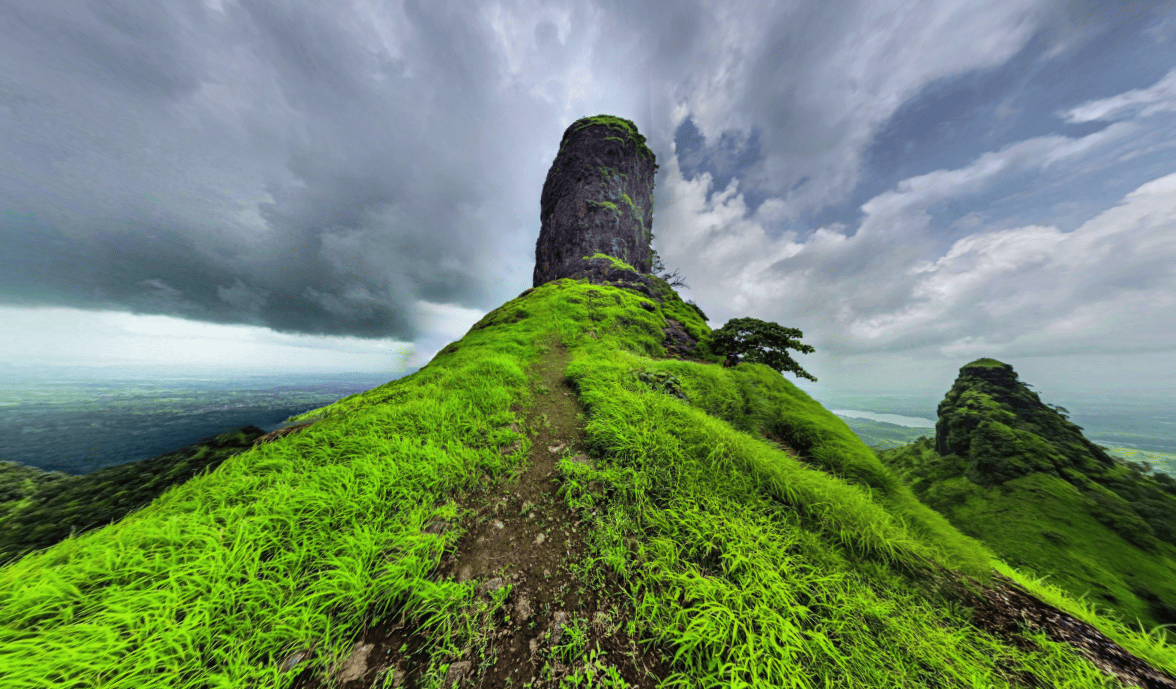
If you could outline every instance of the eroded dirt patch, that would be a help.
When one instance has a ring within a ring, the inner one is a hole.
[[[596,572],[597,585],[586,584],[575,568],[585,566],[592,515],[581,521],[581,516],[569,508],[558,492],[564,478],[557,466],[561,457],[591,465],[584,443],[582,409],[563,375],[571,356],[562,345],[554,341],[531,373],[536,402],[526,421],[532,445],[522,472],[517,478],[455,497],[461,518],[458,523],[433,522],[424,529],[435,534],[457,527],[466,530],[441,564],[436,576],[457,581],[478,581],[478,607],[467,612],[478,621],[479,637],[450,660],[443,687],[556,687],[564,678],[619,677],[631,687],[651,688],[670,673],[668,659],[640,645],[629,629],[633,611],[613,573]],[[297,689],[395,687],[413,688],[423,685],[429,661],[428,644],[413,622],[402,618],[373,625],[356,641],[350,657],[322,678],[307,670],[292,685]]]
[[[680,323],[673,319],[665,318],[666,326],[663,331],[665,337],[663,345],[669,358],[693,360],[697,343],[686,331]]]
[[[253,445],[258,445],[271,442],[284,437],[301,431],[313,425],[315,422],[307,422],[277,429],[258,438],[253,441]]]
[[[972,624],[1025,651],[1040,651],[1039,646],[1025,634],[1042,632],[1053,641],[1067,644],[1106,674],[1116,677],[1125,686],[1146,689],[1176,689],[1176,678],[1124,649],[1092,626],[1035,597],[1011,579],[994,570],[991,585],[985,585],[961,573],[949,570],[932,561],[923,559],[927,565],[924,581],[929,588],[945,598],[972,608]],[[1011,679],[1025,687],[1045,687],[1044,683],[1028,672],[1011,673]]]

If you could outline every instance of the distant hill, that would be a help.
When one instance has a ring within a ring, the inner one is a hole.
[[[106,468],[85,475],[70,475],[59,472],[49,472],[13,462],[0,462],[0,566],[31,551],[47,548],[71,536],[118,521],[149,504],[170,489],[206,472],[214,470],[229,457],[250,448],[253,441],[266,434],[261,428],[247,426],[238,430],[208,437],[188,447],[149,459]]]
[[[1011,366],[992,359],[981,359],[963,366],[955,383],[939,406],[935,437],[879,453],[884,464],[896,471],[924,502],[941,513],[960,530],[984,542],[1010,564],[1046,575],[1058,586],[1118,613],[1127,624],[1141,623],[1146,627],[1176,624],[1176,481],[1165,474],[1146,475],[1141,465],[1117,459],[1082,435],[1082,429],[1069,421],[1065,409],[1048,405],[1017,377]]]

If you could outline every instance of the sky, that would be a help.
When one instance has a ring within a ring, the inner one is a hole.
[[[850,390],[946,392],[961,365],[985,355],[1006,361],[1039,390],[1169,396],[1176,385],[1176,3],[1119,0],[719,1],[542,2],[231,0],[0,0],[0,372],[50,366],[259,372],[400,372],[421,366],[488,312],[531,286],[541,189],[565,129],[579,117],[610,114],[633,120],[657,157],[653,245],[715,326],[745,315],[800,329],[817,353],[795,356],[820,382],[797,381],[815,394]]]

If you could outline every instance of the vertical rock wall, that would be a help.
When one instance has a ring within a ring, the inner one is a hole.
[[[566,277],[575,277],[591,270],[591,261],[584,259],[599,253],[621,260],[642,273],[649,273],[651,266],[652,193],[657,166],[653,155],[632,121],[605,115],[576,120],[564,133],[560,150],[549,170],[541,196],[541,230],[537,244],[533,286]]]

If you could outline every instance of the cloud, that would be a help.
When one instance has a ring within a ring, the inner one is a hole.
[[[259,324],[281,332],[412,339],[419,334],[417,300],[486,310],[527,287],[542,179],[567,121],[538,97],[503,85],[503,49],[485,16],[412,0],[390,9],[362,1],[343,6],[244,0],[214,6],[122,0],[72,11],[32,1],[0,9],[0,57],[11,66],[0,82],[0,168],[21,173],[0,176],[0,240],[7,249],[0,301],[10,304],[56,306],[180,316],[215,323]],[[515,57],[530,65],[539,51],[559,53],[559,43],[531,47]],[[531,25],[552,12],[531,12]]]
[[[1165,77],[1149,88],[1132,90],[1107,98],[1087,102],[1058,114],[1069,123],[1080,123],[1101,120],[1115,120],[1130,117],[1148,117],[1159,113],[1176,111],[1176,70],[1171,70]]]
[[[1077,139],[1053,136],[1028,140],[982,156],[965,168],[937,171],[906,180],[863,205],[864,220],[851,236],[844,226],[822,227],[803,241],[790,232],[775,240],[765,232],[781,202],[770,199],[750,218],[733,185],[705,202],[709,175],[686,182],[671,162],[668,172],[674,200],[665,212],[671,228],[661,252],[672,265],[691,256],[707,256],[707,261],[690,263],[691,291],[719,324],[732,316],[751,315],[812,332],[809,341],[837,356],[920,350],[939,356],[1016,353],[1022,356],[1103,351],[1147,351],[1176,347],[1176,329],[1159,324],[1176,323],[1176,211],[1176,174],[1143,185],[1072,233],[1039,224],[991,232],[975,217],[964,225],[971,233],[953,242],[943,254],[934,254],[937,231],[927,208],[946,201],[974,195],[1011,174],[1065,164],[1073,165],[1132,131],[1129,122]]]
[[[424,358],[490,310],[530,286],[542,185],[566,127],[578,117],[609,112],[635,120],[659,158],[656,228],[661,255],[686,273],[709,314],[749,313],[795,325],[802,320],[831,352],[955,346],[978,337],[1012,343],[1029,306],[992,302],[1009,326],[991,331],[983,318],[933,317],[953,299],[973,299],[982,314],[988,294],[1055,265],[1037,255],[1078,244],[1047,222],[998,227],[999,214],[971,207],[941,228],[935,210],[1044,169],[1065,170],[1138,133],[1139,118],[1171,101],[1159,85],[1078,107],[1070,119],[1098,116],[1125,120],[1082,136],[1036,135],[959,165],[912,175],[861,203],[861,222],[822,222],[809,234],[795,220],[845,201],[864,182],[863,154],[900,107],[936,83],[1003,65],[1043,34],[1062,48],[1047,58],[1058,61],[1111,22],[1095,4],[1033,0],[815,3],[801,0],[757,4],[710,1],[561,3],[532,0],[491,4],[438,0],[393,3],[231,0],[192,3],[121,0],[67,8],[37,0],[13,0],[0,11],[0,211],[0,303],[78,319],[79,310],[184,318],[213,327],[249,327],[293,338],[319,336],[343,349],[346,337],[415,345]],[[1133,312],[1132,293],[1161,288],[1126,272],[1097,268],[1119,282],[1102,284],[1080,271],[1056,279],[1117,294],[1123,319]],[[688,117],[712,148],[697,160],[675,160],[674,134]],[[1063,289],[1050,298],[1072,331],[1093,326]],[[715,169],[685,180],[681,171],[705,157]],[[1141,228],[1131,240],[1159,242],[1154,255],[1166,259],[1166,245]],[[1033,89],[1001,110],[1013,121]],[[1002,252],[1004,263],[988,264],[980,250]]]
[[[279,333],[265,327],[215,324],[163,315],[135,315],[124,312],[82,310],[69,308],[25,308],[0,306],[0,317],[7,326],[0,335],[0,361],[28,369],[68,367],[79,374],[93,367],[128,369],[139,373],[160,372],[188,375],[249,372],[365,372],[386,373],[390,377],[421,364],[411,364],[401,355],[407,344],[395,340]]]
[[[742,41],[732,43],[729,56],[718,64],[722,78],[692,91],[679,115],[688,112],[709,141],[727,129],[750,129],[752,122],[760,126],[764,161],[744,178],[743,184],[784,200],[787,217],[793,218],[843,200],[861,180],[862,157],[877,130],[905,102],[935,80],[1001,64],[1018,52],[1043,23],[1046,5],[1032,0],[1006,3],[922,2],[896,7],[887,3],[866,2],[831,5],[793,2],[776,15],[741,14]],[[804,177],[808,183],[792,189]],[[969,40],[957,40],[964,31]]]
[[[1176,213],[1176,173],[1148,182],[1126,196],[1121,204],[1098,215],[1073,232],[1064,233],[1050,227],[1029,227],[980,234],[957,241],[943,258],[914,267],[919,301],[892,324],[898,329],[933,326],[950,335],[943,351],[1015,352],[1022,355],[1091,353],[1110,349],[1119,352],[1176,350],[1176,277]]]

